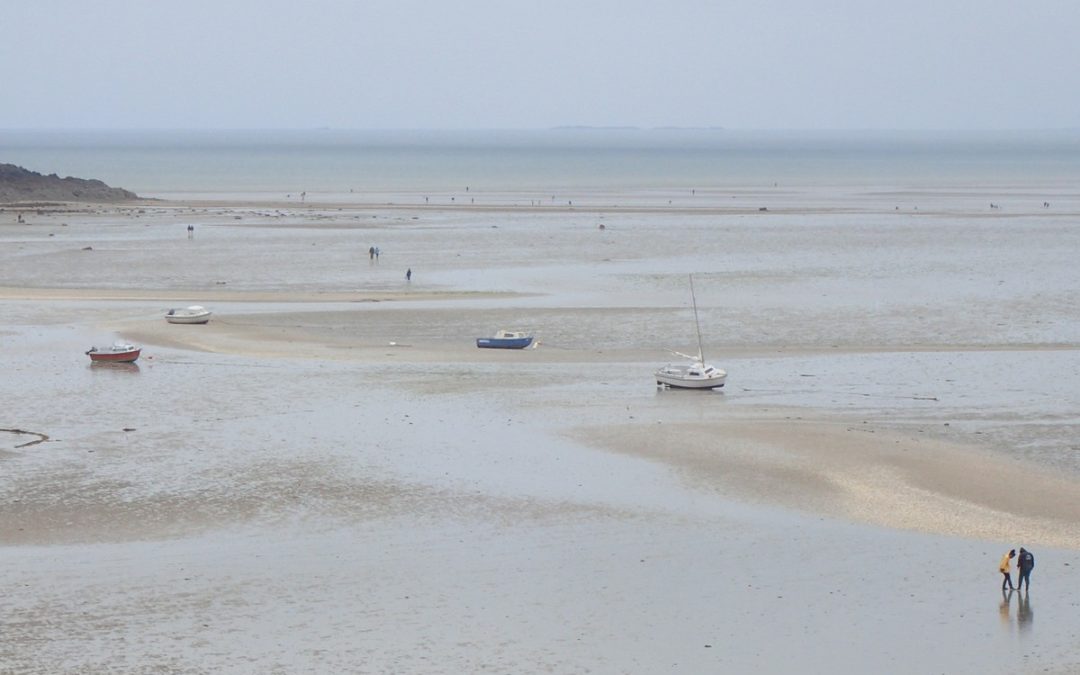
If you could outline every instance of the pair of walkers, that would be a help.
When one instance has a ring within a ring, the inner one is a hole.
[[[1002,591],[1008,590],[1019,589],[1022,585],[1026,591],[1030,585],[1030,574],[1034,566],[1034,556],[1022,546],[1018,557],[1015,548],[1006,553],[999,564],[999,572],[1003,574]],[[1018,574],[1017,585],[1013,586],[1011,574],[1012,560],[1016,556],[1017,560],[1016,566]]]

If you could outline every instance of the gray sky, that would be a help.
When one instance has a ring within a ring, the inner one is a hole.
[[[458,0],[4,0],[0,9],[0,128],[542,128],[565,125],[620,126],[718,126],[736,129],[1002,129],[1080,128],[1080,3],[1075,0],[889,0]]]

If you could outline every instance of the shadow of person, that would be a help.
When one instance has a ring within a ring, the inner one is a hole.
[[[1018,598],[1019,602],[1018,609],[1017,620],[1019,628],[1022,633],[1031,631],[1033,623],[1033,612],[1028,594],[1025,590],[1024,592],[1018,592]]]

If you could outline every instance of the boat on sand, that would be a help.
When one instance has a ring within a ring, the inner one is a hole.
[[[724,387],[727,372],[706,363],[703,354],[702,341],[692,277],[691,274],[690,279],[690,286],[694,318],[699,349],[697,355],[689,355],[678,352],[672,351],[673,354],[689,359],[690,363],[680,364],[668,364],[655,371],[654,376],[658,386],[685,389],[714,389]]]
[[[128,363],[136,361],[139,357],[141,352],[141,347],[127,343],[118,341],[107,347],[92,347],[85,353],[90,356],[91,362],[102,363]]]
[[[183,308],[178,308],[170,309],[165,316],[167,322],[175,324],[206,324],[210,319],[212,312],[204,307],[197,305],[193,305]]]
[[[477,348],[522,349],[528,347],[533,341],[533,337],[524,332],[518,332],[512,331],[500,330],[492,337],[477,338],[476,342]]]

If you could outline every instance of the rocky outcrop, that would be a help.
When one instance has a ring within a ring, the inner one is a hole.
[[[0,203],[35,202],[116,202],[139,199],[136,194],[124,189],[111,187],[99,180],[90,180],[71,177],[61,178],[55,174],[43,175],[12,164],[0,164]]]

